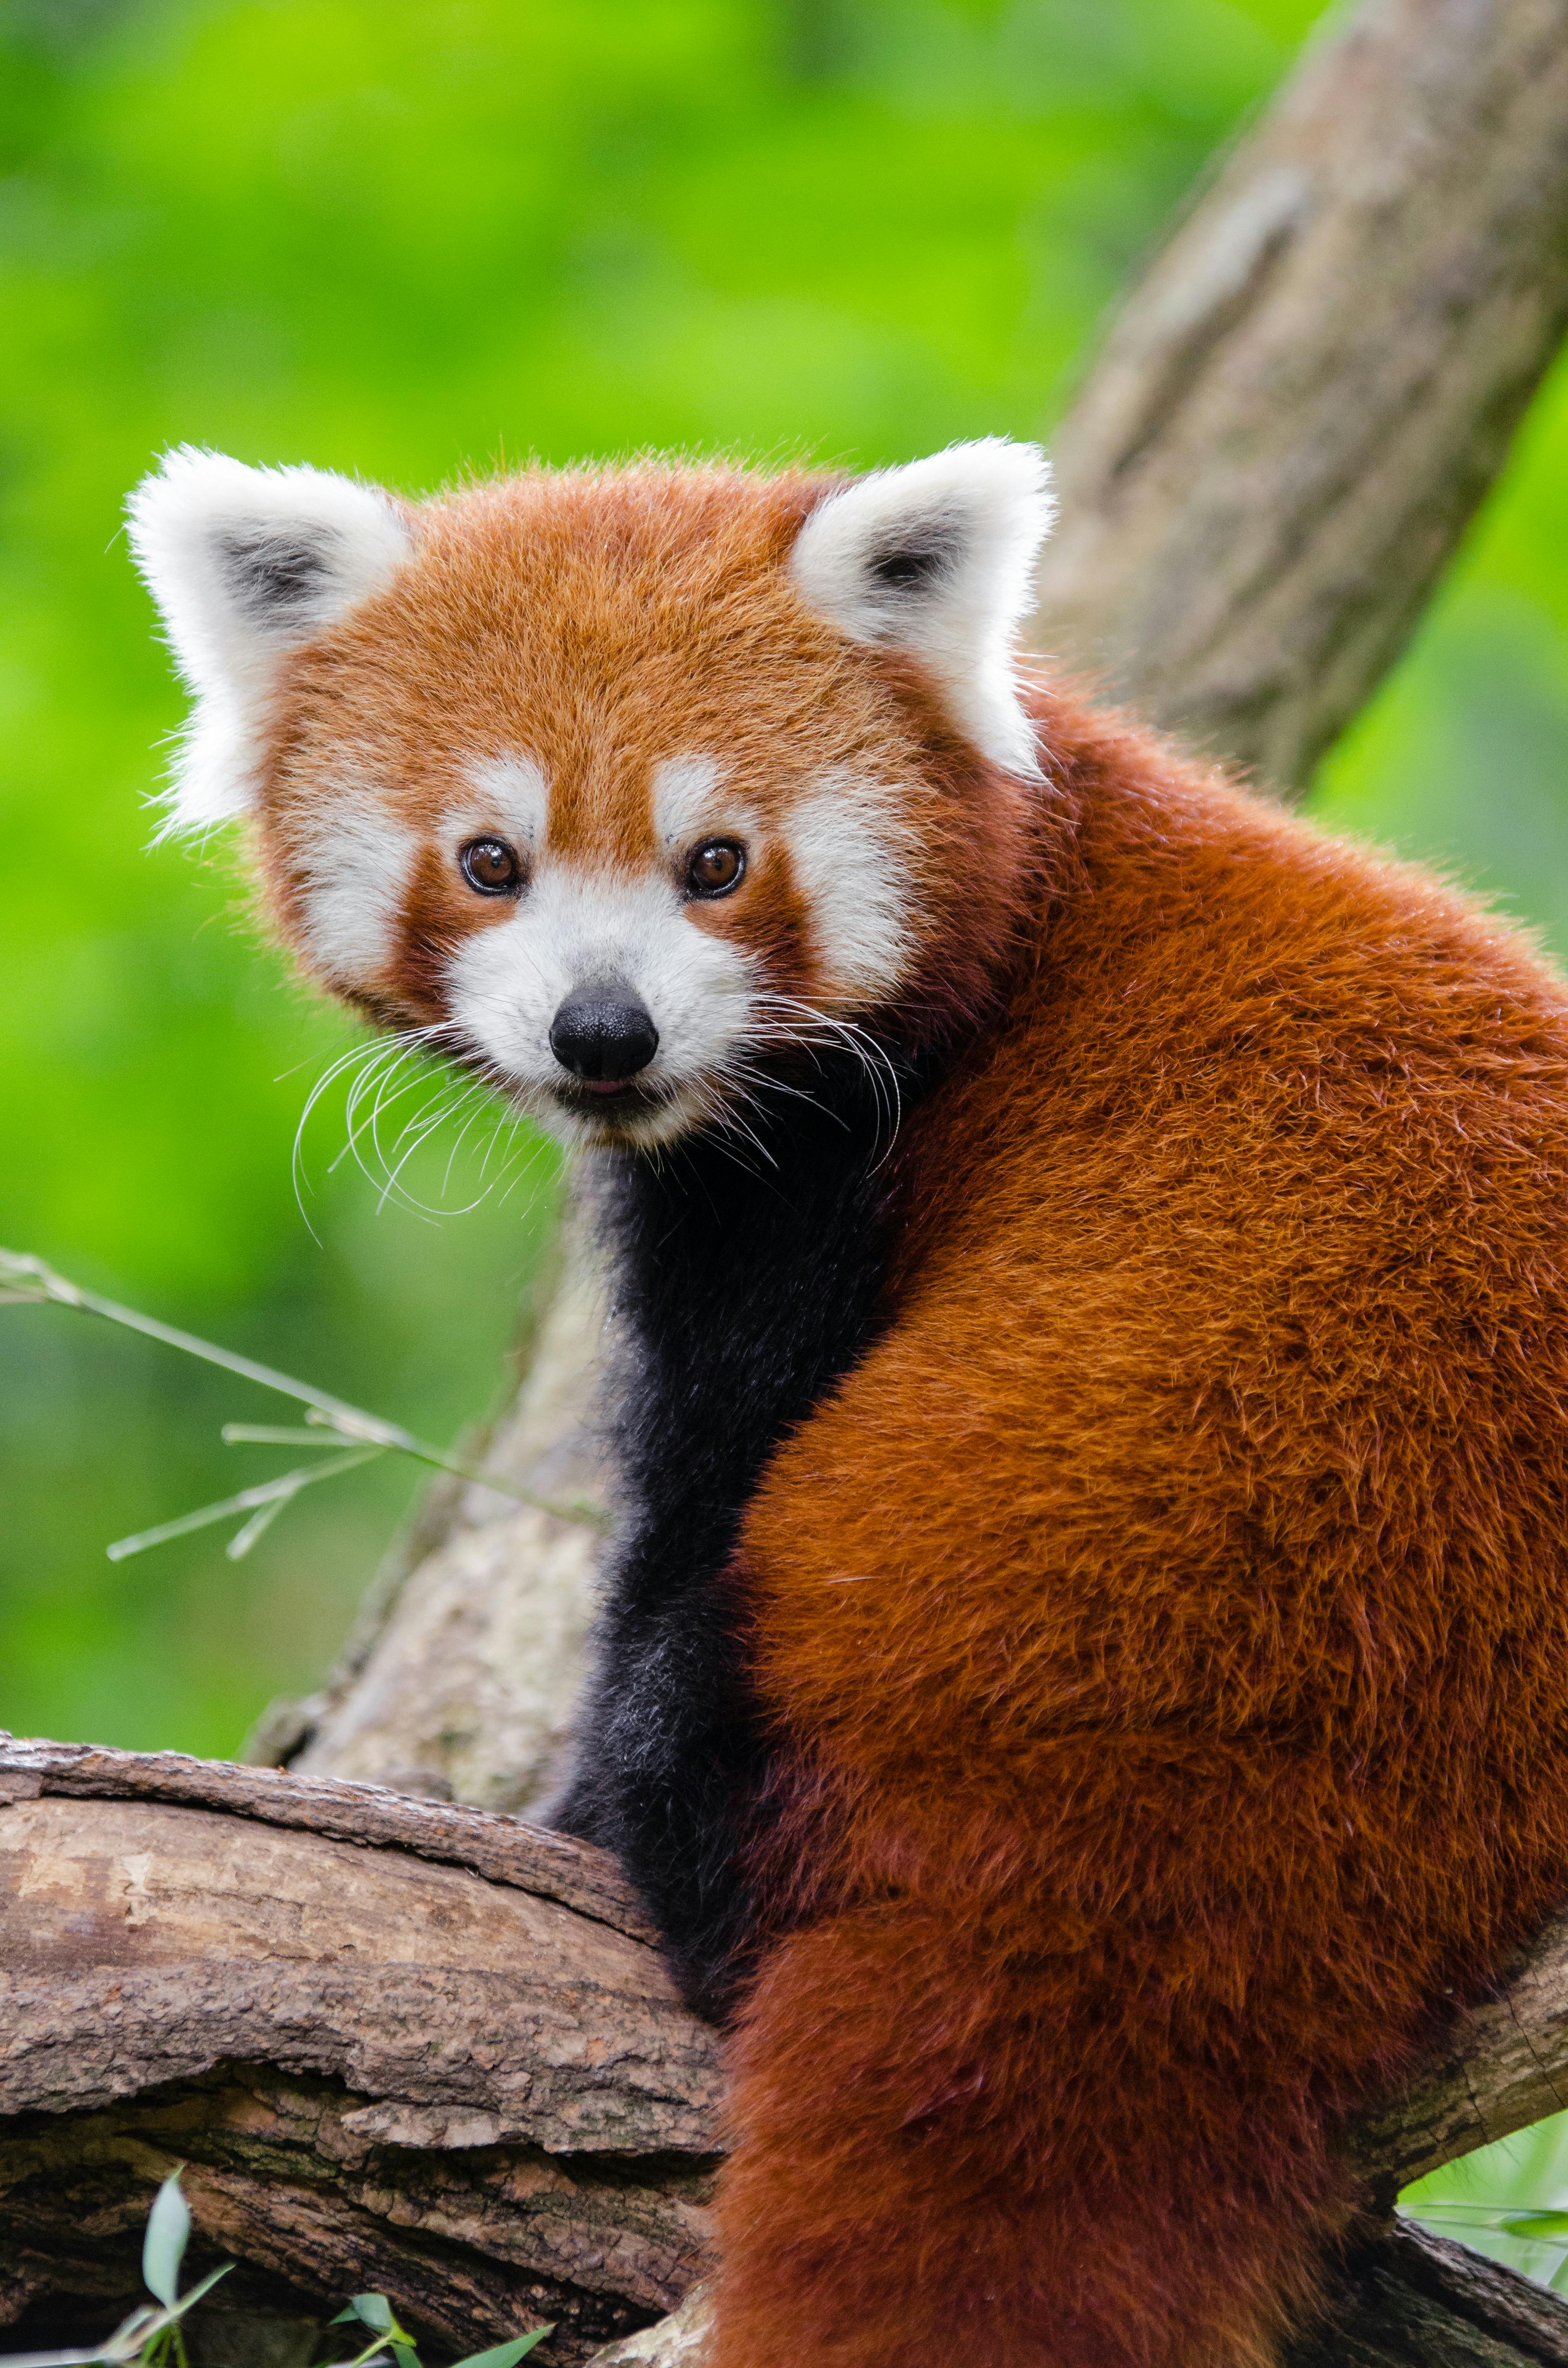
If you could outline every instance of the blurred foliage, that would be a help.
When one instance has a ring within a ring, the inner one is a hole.
[[[886,461],[991,428],[1034,433],[1062,408],[1103,309],[1215,148],[1278,82],[1318,10],[1309,0],[0,0],[0,789],[6,859],[0,869],[0,1237],[105,1290],[440,1437],[483,1406],[554,1206],[555,1166],[542,1146],[514,1143],[509,1193],[433,1223],[331,1157],[343,1137],[330,1098],[309,1129],[311,1233],[292,1193],[290,1144],[311,1082],[353,1031],[293,987],[251,930],[232,854],[150,848],[146,803],[180,704],[118,532],[122,495],[164,445],[188,438],[261,461],[305,458],[416,489],[507,461],[665,447]],[[237,1384],[53,1310],[0,1312],[0,1720],[20,1730],[229,1751],[268,1694],[317,1675],[408,1489],[407,1475],[376,1466],[292,1512],[235,1568],[207,1535],[112,1569],[105,1543],[267,1474],[265,1452],[218,1445],[222,1418],[277,1415]],[[1507,483],[1406,666],[1326,771],[1319,803],[1334,822],[1431,853],[1568,939],[1568,680],[1561,626],[1568,598],[1568,395],[1540,404]],[[449,1178],[440,1138],[406,1172],[419,1197],[460,1204],[478,1188],[477,1129]]]
[[[1567,2296],[1568,2292],[1568,2112],[1486,2146],[1406,2188],[1400,2199],[1400,2209],[1446,2240],[1460,2242]]]

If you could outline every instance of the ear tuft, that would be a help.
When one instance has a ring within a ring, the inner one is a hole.
[[[169,642],[197,702],[168,792],[171,829],[200,828],[242,813],[251,801],[267,702],[282,655],[332,624],[390,579],[413,547],[409,526],[388,495],[344,477],[303,467],[256,469],[222,455],[186,447],[171,452],[130,498],[130,539],[138,565],[162,613]]]
[[[795,542],[789,566],[809,607],[858,642],[903,650],[925,663],[939,682],[954,720],[988,758],[1026,776],[1037,770],[1033,731],[1018,700],[1012,660],[1015,636],[1030,606],[1035,559],[1052,519],[1048,462],[1037,446],[990,438],[958,446],[910,464],[875,472],[825,497],[809,516]]]

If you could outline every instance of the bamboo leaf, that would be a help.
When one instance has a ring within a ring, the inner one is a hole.
[[[121,2362],[132,2358],[142,2350],[144,2339],[155,2328],[167,2323],[167,2314],[142,2305],[130,2316],[101,2345],[92,2349],[77,2349],[0,2355],[0,2368],[98,2368],[98,2363]]]
[[[1436,2201],[1403,2210],[1402,2214],[1425,2223],[1483,2230],[1524,2239],[1568,2243],[1568,2210],[1529,2206],[1496,2206],[1460,2202]]]
[[[200,2300],[222,2280],[229,2274],[236,2265],[231,2260],[221,2265],[209,2273],[181,2297],[173,2314],[176,2318],[184,2316],[193,2305]]]
[[[347,2308],[334,2324],[356,2318],[373,2332],[381,2335],[391,2334],[396,2325],[394,2316],[385,2296],[378,2292],[353,2296]]]
[[[456,2368],[516,2368],[516,2363],[554,2330],[552,2322],[526,2335],[466,2358],[456,2364]]]
[[[190,2235],[191,2224],[189,2210],[180,2186],[181,2170],[176,2169],[161,2184],[149,2214],[144,2237],[142,2265],[144,2283],[159,2301],[171,2308],[178,2302],[178,2274]]]

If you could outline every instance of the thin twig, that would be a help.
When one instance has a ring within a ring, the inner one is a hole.
[[[109,1544],[106,1551],[110,1561],[118,1561],[240,1513],[264,1512],[268,1519],[305,1487],[366,1463],[385,1451],[376,1446],[361,1446],[308,1467],[301,1467],[242,1491],[231,1497]],[[238,1559],[260,1532],[256,1522],[249,1520],[230,1545],[230,1559]]]
[[[579,1502],[565,1503],[548,1498],[469,1465],[422,1440],[402,1427],[286,1374],[108,1299],[71,1281],[34,1256],[0,1249],[0,1304],[50,1304],[98,1316],[291,1398],[314,1411],[331,1428],[323,1444],[331,1444],[334,1432],[343,1441],[393,1450],[568,1522],[602,1531],[608,1525],[603,1513]],[[185,1517],[193,1527],[214,1516],[210,1508],[202,1516]],[[121,1543],[122,1551],[133,1550],[130,1541]]]

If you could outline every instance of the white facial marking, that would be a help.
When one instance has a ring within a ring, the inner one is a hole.
[[[486,837],[499,837],[520,859],[525,877],[532,869],[547,832],[550,785],[540,766],[531,757],[520,754],[487,759],[469,768],[470,790],[448,806],[437,836],[442,855],[452,874],[459,872],[464,847]]]
[[[726,784],[722,764],[710,756],[681,756],[660,761],[652,776],[653,828],[661,845],[673,859],[707,837],[721,835],[740,837],[755,853],[762,837],[761,826],[754,809]]]
[[[570,991],[601,976],[622,980],[642,999],[659,1034],[658,1050],[639,1081],[658,1097],[627,1129],[644,1144],[672,1139],[713,1104],[715,1084],[745,1031],[752,1007],[753,962],[746,953],[693,925],[673,881],[607,869],[590,870],[546,854],[511,918],[477,933],[453,956],[449,972],[451,1018],[494,1069],[539,1114],[568,1137],[591,1138],[595,1130],[559,1109],[551,1091],[563,1078],[548,1041],[556,1012]]]
[[[911,920],[915,837],[902,811],[896,787],[846,771],[830,774],[791,803],[783,829],[796,881],[807,900],[817,952],[834,994],[851,999],[882,999],[907,977],[915,950]]]
[[[334,797],[301,837],[304,879],[301,934],[310,958],[333,985],[353,988],[368,986],[383,969],[392,952],[401,908],[419,844],[416,833],[395,821],[370,797]]]
[[[668,757],[654,766],[652,778],[653,828],[660,842],[669,852],[717,827],[714,817],[722,777],[719,762],[709,755]]]
[[[523,855],[531,857],[543,843],[548,814],[549,786],[542,769],[532,757],[519,754],[488,759],[472,768],[472,796],[450,809],[447,834],[454,851],[469,839],[486,831],[497,832]]]

